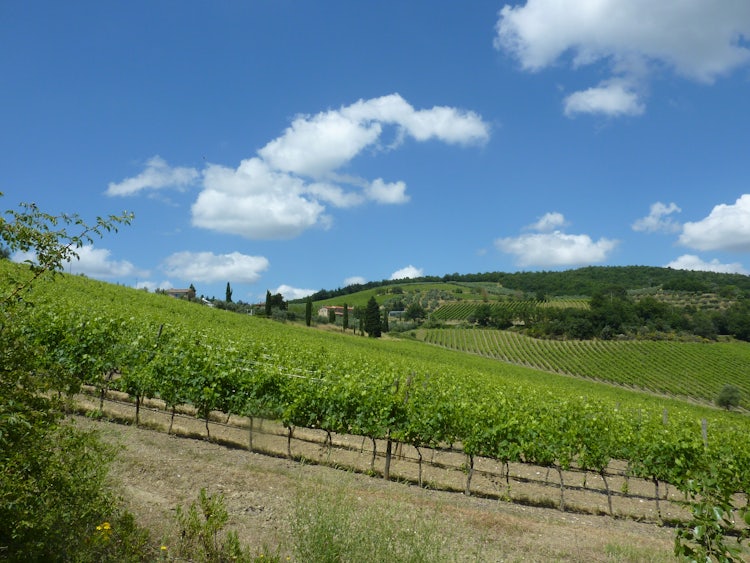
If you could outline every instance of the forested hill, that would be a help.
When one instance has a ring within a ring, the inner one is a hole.
[[[657,287],[667,290],[680,291],[732,293],[740,292],[745,295],[750,295],[750,276],[739,274],[728,274],[700,271],[676,270],[669,268],[642,266],[604,266],[602,267],[587,267],[563,271],[519,272],[512,273],[494,272],[470,274],[448,274],[441,277],[435,276],[428,276],[406,280],[385,280],[363,284],[356,284],[333,290],[322,290],[310,296],[313,301],[317,301],[350,294],[387,285],[402,284],[406,281],[413,282],[476,282],[497,283],[509,289],[533,293],[543,293],[548,296],[590,296],[605,288],[616,286],[629,290]]]

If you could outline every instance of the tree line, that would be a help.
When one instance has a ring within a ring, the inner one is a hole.
[[[426,276],[404,280],[384,280],[351,285],[331,290],[322,289],[311,296],[314,302],[339,297],[366,290],[411,282],[494,283],[510,289],[532,294],[545,294],[551,296],[590,296],[611,286],[619,286],[629,290],[660,287],[664,290],[702,292],[714,292],[746,297],[750,296],[750,275],[698,271],[678,270],[670,268],[643,266],[593,266],[561,271],[515,272],[495,272],[464,274],[454,273],[441,276]]]
[[[678,307],[649,296],[633,299],[623,287],[613,286],[595,292],[589,302],[590,308],[566,308],[544,307],[539,303],[531,301],[513,309],[495,306],[485,303],[478,305],[470,320],[480,326],[506,329],[515,326],[524,331],[530,336],[548,338],[561,337],[579,339],[603,338],[610,339],[623,335],[633,337],[656,337],[667,334],[687,334],[709,339],[715,339],[722,334],[750,342],[750,298],[738,299],[726,308],[710,311],[700,309],[694,306]]]

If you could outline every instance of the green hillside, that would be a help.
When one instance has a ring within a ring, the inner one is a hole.
[[[750,277],[742,274],[730,274],[701,271],[676,270],[669,268],[645,266],[592,266],[563,271],[519,272],[493,272],[469,274],[452,273],[441,276],[429,276],[408,280],[408,283],[446,283],[459,284],[466,287],[483,288],[489,293],[495,291],[530,295],[543,294],[549,296],[590,296],[602,289],[618,285],[626,290],[661,289],[670,291],[705,292],[750,295]],[[345,296],[362,291],[404,284],[406,280],[381,280],[329,290],[322,290],[312,295],[312,299],[316,302]]]
[[[742,391],[742,405],[746,408],[750,407],[750,342],[694,342],[637,340],[619,341],[539,340],[516,332],[477,328],[473,329],[422,329],[416,332],[418,340],[450,349],[483,356],[556,373],[588,378],[667,395],[686,398],[709,404],[713,403],[725,385],[734,385]]]
[[[53,282],[38,280],[21,317],[23,332],[40,349],[39,365],[56,370],[74,391],[82,382],[99,389],[114,388],[128,393],[139,404],[145,398],[160,398],[169,410],[188,404],[204,423],[208,435],[211,412],[279,420],[291,435],[295,428],[308,428],[415,446],[461,448],[470,467],[475,456],[490,458],[498,463],[521,462],[563,471],[572,467],[603,474],[615,460],[630,475],[655,482],[666,481],[682,490],[695,475],[717,476],[723,491],[750,491],[750,416],[678,399],[555,372],[574,369],[558,354],[547,355],[548,364],[538,369],[404,339],[375,339],[229,312],[166,296],[107,284],[77,276],[62,275]],[[669,373],[663,377],[682,380],[687,395],[701,396],[706,381],[681,372],[687,365],[673,360],[686,350],[666,341],[658,347],[640,350],[641,361],[646,353],[665,358],[660,365]],[[580,364],[595,369],[593,357],[610,358],[602,364],[619,362],[623,350],[603,347],[578,357]],[[745,363],[748,357],[737,348],[716,345],[712,361]],[[23,267],[0,261],[0,280],[30,275]],[[531,339],[519,339],[516,344],[531,346]]]

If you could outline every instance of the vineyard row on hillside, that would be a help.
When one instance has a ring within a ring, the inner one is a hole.
[[[240,332],[233,325],[236,315],[213,315],[211,329],[186,328],[174,314],[170,325],[154,322],[152,317],[121,316],[113,310],[86,309],[81,300],[58,298],[47,305],[29,309],[24,331],[47,351],[46,368],[60,370],[68,379],[71,393],[84,382],[102,389],[113,386],[134,397],[137,405],[145,398],[159,398],[171,409],[190,404],[207,425],[211,411],[278,420],[287,428],[314,428],[333,433],[362,435],[373,440],[403,443],[418,448],[460,443],[471,474],[474,458],[481,456],[503,463],[523,462],[564,471],[575,465],[584,470],[602,474],[614,459],[626,461],[631,475],[656,482],[667,482],[684,491],[690,481],[710,471],[726,491],[750,491],[750,449],[746,417],[720,415],[706,421],[708,430],[703,435],[701,421],[686,412],[671,412],[666,420],[661,411],[621,407],[554,389],[544,391],[478,377],[457,365],[426,365],[392,355],[386,357],[367,347],[339,349],[310,330],[290,331],[268,321],[249,319]]]
[[[673,342],[642,340],[611,341],[593,340],[555,340],[531,338],[517,332],[475,328],[471,329],[421,329],[416,335],[424,342],[451,349],[477,354],[511,363],[559,373],[584,377],[657,393],[689,398],[710,403],[718,396],[723,386],[729,384],[737,386],[745,398],[743,405],[747,408],[750,395],[750,381],[748,369],[750,365],[750,346],[746,343],[721,343]]]

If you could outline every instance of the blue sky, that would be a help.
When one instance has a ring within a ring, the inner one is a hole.
[[[268,289],[291,298],[356,282],[415,276],[498,271],[558,270],[591,265],[646,265],[750,273],[750,4],[745,0],[555,0],[447,2],[148,1],[67,3],[32,1],[0,3],[0,187],[3,210],[31,200],[50,213],[78,212],[85,220],[126,210],[136,213],[134,224],[85,248],[68,270],[117,283],[154,289],[195,285],[200,295],[222,297],[229,281],[236,300],[258,301]]]

